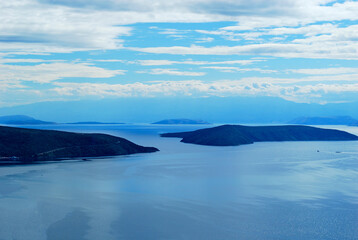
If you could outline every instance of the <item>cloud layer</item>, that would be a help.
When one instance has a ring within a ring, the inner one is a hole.
[[[223,97],[232,96],[269,96],[280,97],[291,101],[300,102],[312,102],[325,103],[321,96],[327,94],[333,95],[349,93],[353,93],[358,91],[358,83],[344,84],[312,84],[300,86],[301,85],[283,85],[266,82],[231,81],[221,81],[207,82],[195,80],[189,81],[162,81],[144,84],[139,82],[128,84],[113,84],[73,83],[58,83],[56,88],[50,91],[55,91],[57,95],[78,96],[89,96],[104,97],[108,96],[123,97],[147,97],[170,96],[199,96],[203,97],[212,96],[219,96]]]
[[[155,0],[151,1],[143,0],[16,0],[0,2],[0,104],[7,105],[46,100],[94,97],[123,97],[188,96],[201,97],[212,96],[253,95],[276,96],[294,101],[309,102],[344,101],[355,100],[350,97],[358,92],[358,5],[358,1],[304,0],[219,0]]]
[[[25,65],[27,66],[19,65],[0,65],[0,82],[8,82],[29,81],[35,83],[48,83],[57,80],[65,78],[108,78],[124,74],[124,70],[108,70],[101,68],[80,63],[44,63],[36,65]]]
[[[94,49],[118,49],[122,47],[121,37],[131,34],[131,28],[123,25],[141,22],[201,22],[224,21],[237,21],[237,26],[227,26],[223,31],[247,30],[271,27],[300,26],[325,21],[358,20],[358,2],[354,1],[337,2],[329,0],[272,0],[268,1],[258,0],[247,1],[241,0],[175,0],[171,1],[157,0],[153,1],[135,0],[110,0],[106,1],[94,0],[79,0],[75,1],[61,0],[14,0],[14,1],[0,1],[0,39],[1,45],[0,50],[13,50],[55,52],[61,52]],[[317,26],[315,27],[308,27],[298,30],[291,30],[283,28],[273,29],[270,34],[291,34],[295,31],[302,33],[322,30]],[[354,29],[346,29],[345,33],[354,33]],[[264,49],[268,48],[275,48],[275,46],[263,46]],[[235,49],[237,53],[247,51]],[[198,53],[198,49],[193,48],[194,52]],[[255,51],[256,47],[248,47]],[[340,38],[345,35],[333,36]],[[325,25],[328,30],[331,26]],[[356,36],[347,36],[351,38]]]

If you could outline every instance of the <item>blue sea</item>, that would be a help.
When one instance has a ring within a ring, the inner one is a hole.
[[[81,132],[100,132],[124,137],[140,145],[157,147],[161,152],[102,158],[86,161],[76,160],[21,166],[0,166],[0,240],[16,239],[102,240],[180,240],[215,240],[349,240],[358,239],[358,141],[326,142],[271,142],[231,147],[216,147],[185,144],[174,138],[160,138],[159,133],[195,130],[209,126],[196,125],[178,126],[133,124],[129,125],[60,125],[36,126],[42,128]],[[358,135],[358,127],[329,126],[333,128],[345,130]]]

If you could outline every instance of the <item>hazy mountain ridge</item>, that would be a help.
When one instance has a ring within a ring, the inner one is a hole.
[[[300,117],[292,120],[287,123],[291,124],[295,124],[314,125],[343,125],[354,126],[358,125],[358,120],[355,119],[349,116],[334,116],[332,117]]]
[[[35,118],[24,115],[10,115],[6,116],[0,116],[0,124],[17,125],[33,125],[50,124],[57,124],[54,122],[49,122],[36,119]]]
[[[6,116],[0,116],[0,124],[11,125],[42,125],[55,124],[59,124],[55,122],[52,122],[44,121],[25,115],[8,115]],[[82,122],[78,122],[64,123],[65,124],[82,125],[86,125],[105,124],[122,124],[124,123],[114,122],[106,122],[88,121],[84,121]]]
[[[213,146],[234,146],[246,144],[251,144],[255,142],[287,141],[339,141],[358,140],[358,136],[343,131],[305,126],[294,125],[278,126],[255,126],[229,125],[224,125],[216,127],[203,129],[189,132],[169,133],[161,134],[162,137],[175,137],[182,138],[181,142]]]
[[[119,118],[121,122],[136,122],[149,123],[157,121],[158,119],[175,118],[202,119],[212,123],[286,123],[291,120],[303,116],[351,116],[358,119],[358,102],[346,103],[331,103],[323,105],[319,104],[296,103],[273,97],[228,97],[222,98],[218,97],[198,98],[169,98],[120,98],[116,99],[92,100],[61,102],[45,102],[4,108],[0,108],[0,115],[6,115],[23,114],[32,116],[41,119],[45,119],[56,122],[82,122],[87,120],[102,122],[116,122]]]

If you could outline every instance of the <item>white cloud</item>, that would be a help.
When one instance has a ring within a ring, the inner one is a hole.
[[[270,56],[290,58],[320,58],[343,59],[358,59],[358,42],[353,41],[349,42],[345,41],[340,42],[328,41],[311,41],[308,43],[269,43],[255,44],[232,46],[223,46],[205,47],[194,45],[187,47],[180,46],[164,47],[132,48],[132,50],[147,53],[164,54],[187,55],[253,55]]]
[[[151,1],[141,0],[109,0],[105,1],[95,0],[79,0],[75,1],[61,0],[41,0],[41,2],[72,8],[87,9],[92,11],[96,9],[103,11],[107,10],[113,13],[119,12],[123,14],[129,12],[133,14],[140,13],[137,17],[139,21],[165,21],[174,22],[183,21],[187,22],[190,18],[191,22],[206,21],[236,20],[240,22],[241,27],[246,29],[250,26],[270,26],[292,24],[298,25],[299,23],[317,21],[326,21],[346,19],[357,19],[356,12],[358,5],[356,1],[348,1],[341,3],[336,3],[332,0],[272,0],[268,1],[264,0],[253,0],[249,1],[245,0],[173,0],[169,1],[165,0],[155,0]],[[333,3],[328,6],[327,3]],[[150,15],[151,19],[148,19]]]
[[[203,72],[195,72],[181,71],[177,69],[166,69],[159,68],[155,69],[152,69],[148,71],[137,71],[137,73],[146,73],[154,75],[167,75],[184,76],[203,76],[207,73]]]
[[[174,37],[186,37],[192,42],[200,43],[211,42],[210,48],[196,45],[170,46],[171,38],[166,47],[127,48],[127,49],[145,53],[160,54],[187,55],[218,55],[231,56],[227,61],[210,61],[206,58],[196,57],[202,61],[189,59],[179,60],[172,56],[166,60],[127,60],[124,55],[118,55],[121,59],[88,60],[88,62],[135,64],[143,66],[168,66],[185,64],[221,71],[241,72],[256,71],[263,73],[274,73],[276,71],[263,68],[242,68],[231,65],[250,65],[264,59],[236,60],[231,55],[240,55],[267,56],[289,58],[317,58],[358,60],[358,26],[355,21],[358,20],[358,1],[308,0],[219,0],[155,0],[151,1],[143,0],[14,0],[12,1],[0,1],[0,90],[3,94],[7,91],[41,95],[38,99],[52,99],[45,90],[32,89],[26,81],[52,86],[55,81],[57,87],[52,93],[56,93],[60,96],[67,95],[142,96],[159,94],[206,95],[255,94],[279,96],[289,99],[317,99],[328,93],[343,93],[357,91],[358,72],[352,67],[317,69],[300,68],[286,70],[287,78],[261,78],[255,77],[242,79],[235,81],[190,81],[124,84],[72,83],[61,83],[57,80],[65,78],[110,78],[120,74],[124,74],[125,70],[109,70],[86,63],[74,62],[70,63],[54,60],[2,58],[22,54],[46,54],[56,52],[123,49],[125,45],[121,38],[136,33],[140,39],[150,41],[147,35],[132,31],[136,26],[129,27],[124,25],[147,22],[154,23],[162,22],[185,23],[231,21],[237,22],[237,26],[227,26],[213,31],[192,29],[188,30],[166,29],[151,27],[152,31]],[[168,69],[158,68],[136,72],[157,75],[188,76],[197,77],[206,75],[205,71],[184,71],[176,66]],[[227,40],[240,42],[230,42],[229,46],[225,46],[225,41],[220,41],[221,46],[211,46],[218,42],[208,35],[220,36]],[[308,75],[293,78],[292,73]],[[163,58],[147,55],[154,59]],[[29,63],[19,65],[14,63]],[[0,101],[4,102],[4,96]]]
[[[166,35],[179,36],[183,36],[183,34],[185,34],[189,32],[188,30],[184,30],[172,29],[159,29],[161,30],[157,33]]]
[[[42,63],[44,64],[32,65],[18,65],[0,64],[0,81],[28,81],[40,83],[46,83],[60,79],[65,78],[73,77],[94,78],[108,78],[113,77],[117,75],[124,74],[124,70],[109,70],[85,64],[81,63]]]
[[[116,59],[101,59],[97,60],[96,58],[96,60],[90,59],[88,59],[88,61],[93,62],[116,62],[125,63],[128,61]]]
[[[67,52],[92,49],[118,49],[122,47],[121,36],[131,34],[131,28],[122,25],[144,22],[201,22],[224,21],[238,21],[238,26],[236,30],[244,30],[275,26],[296,26],[325,21],[358,20],[358,1],[346,1],[338,4],[332,1],[316,0],[273,0],[269,1],[259,0],[223,0],[219,1],[213,0],[156,0],[152,1],[140,0],[123,0],[119,1],[113,0],[104,1],[96,0],[79,0],[75,1],[61,0],[14,0],[12,1],[0,1],[0,50],[7,50],[33,52]],[[223,30],[235,30],[234,26]],[[335,3],[330,5],[324,5],[330,2]]]
[[[115,26],[114,19],[105,17],[104,12],[92,11],[79,11],[66,7],[57,7],[41,4],[34,0],[16,0],[11,3],[4,1],[0,1],[0,50],[19,50],[33,52],[67,52],[75,50],[98,49],[116,49],[121,47],[121,40],[118,39],[119,36],[130,34],[131,27]]]
[[[23,85],[18,81],[2,81],[4,80],[0,81],[0,92],[3,92],[4,93],[10,89],[14,89],[19,90],[24,88],[28,88],[27,87]]]
[[[139,61],[130,62],[132,63],[141,64],[139,65],[146,66],[157,66],[166,65],[170,65],[174,64],[179,63],[178,61],[162,60],[137,60]]]
[[[198,43],[204,43],[211,42],[215,39],[210,37],[205,37],[203,38],[197,38],[195,42]]]
[[[309,25],[301,27],[291,28],[286,27],[270,29],[265,32],[262,32],[262,34],[269,35],[275,35],[296,34],[300,34],[308,36],[312,36],[320,34],[330,34],[338,30],[338,26],[330,23],[325,23],[327,24],[319,24]]]
[[[354,93],[358,92],[358,83],[348,84],[329,84],[291,85],[280,85],[264,82],[247,82],[238,80],[234,81],[224,81],[226,80],[208,82],[193,80],[187,81],[160,81],[148,83],[116,84],[80,83],[54,83],[57,87],[51,90],[60,96],[62,95],[71,96],[91,96],[104,97],[108,96],[125,97],[144,97],[167,96],[195,96],[199,97],[212,96],[243,96],[256,95],[281,97],[290,101],[303,102],[318,102],[323,103],[325,95],[332,94]]]
[[[308,69],[295,69],[287,70],[294,73],[306,74],[311,75],[329,75],[348,74],[358,74],[358,68],[351,68],[343,67],[339,67],[337,68],[332,68]],[[356,80],[358,81],[358,77]]]
[[[55,83],[58,87],[54,88],[52,91],[60,95],[66,95],[70,96],[74,95],[85,96],[99,96],[103,97],[108,96],[127,97],[146,96],[153,96],[186,95],[190,95],[194,92],[200,92],[205,89],[201,88],[206,85],[198,81],[180,81],[176,82],[172,81],[167,82],[159,82],[150,84],[146,84],[138,82],[130,84],[107,84],[85,83]]]
[[[347,27],[341,28],[336,28],[329,34],[324,34],[316,36],[312,36],[308,38],[296,39],[292,42],[298,43],[305,44],[317,44],[322,42],[328,44],[335,44],[339,46],[342,45],[354,46],[354,44],[358,39],[358,25],[352,25]]]
[[[283,27],[269,28],[251,29],[251,31],[246,31],[242,32],[242,26],[230,26],[221,28],[215,31],[197,30],[198,33],[213,35],[218,35],[228,40],[233,41],[245,40],[256,41],[265,41],[261,36],[275,36],[266,41],[273,41],[282,40],[280,41],[286,40],[286,35],[293,35],[314,36],[324,34],[333,34],[343,29],[345,30],[348,28],[340,28],[336,25],[329,23],[323,24],[315,24],[303,26],[295,27]]]
[[[290,77],[286,78],[270,77],[246,77],[241,79],[242,81],[249,82],[264,82],[276,84],[288,84],[299,83],[316,82],[320,82],[324,83],[331,82],[358,82],[358,76],[357,72],[352,74],[348,74],[328,75],[319,75],[307,76],[299,78]]]
[[[0,64],[7,63],[36,63],[53,62],[62,62],[65,60],[52,60],[36,59],[27,59],[11,58],[0,58]]]
[[[161,60],[137,60],[139,61],[129,62],[132,63],[137,63],[143,66],[151,66],[170,65],[178,64],[195,65],[230,65],[235,64],[244,65],[248,65],[252,64],[256,62],[261,62],[265,60],[241,60],[221,61],[199,61],[187,60],[181,61]]]
[[[254,71],[252,72],[269,73],[274,73],[278,72],[276,70],[272,70],[256,68],[241,68],[235,67],[217,66],[210,66],[206,67],[202,67],[200,68],[207,69],[212,69],[217,70],[223,72],[232,72],[230,73],[239,72],[249,72]]]
[[[340,3],[335,3],[330,6],[324,5],[329,2],[335,2],[333,1],[328,1],[302,0],[300,1],[281,1],[281,7],[274,4],[267,8],[277,12],[274,14],[264,14],[258,13],[239,17],[238,22],[238,27],[233,26],[225,29],[226,30],[234,30],[253,29],[280,26],[298,26],[318,22],[332,21],[351,20],[357,20],[358,1],[347,1]],[[255,11],[255,6],[250,9]],[[266,1],[267,3],[271,3],[271,1]]]

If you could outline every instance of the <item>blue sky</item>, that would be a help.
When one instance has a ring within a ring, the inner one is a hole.
[[[47,101],[61,101],[114,98],[183,97],[191,98],[217,96],[223,97],[238,96],[273,96],[296,102],[317,103],[358,101],[358,1],[302,0],[221,0],[174,0],[170,1],[120,0],[16,0],[0,2],[0,107]]]

